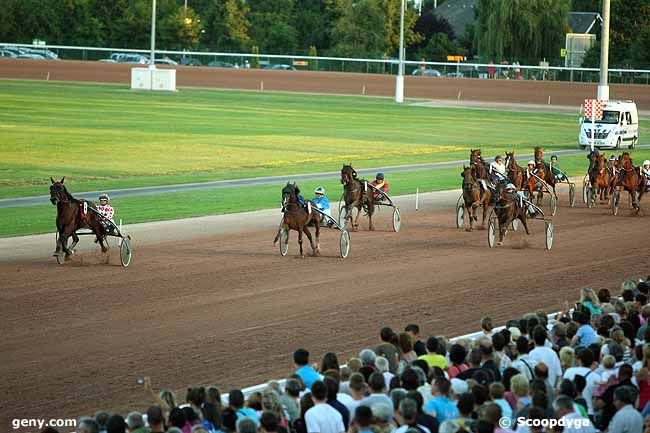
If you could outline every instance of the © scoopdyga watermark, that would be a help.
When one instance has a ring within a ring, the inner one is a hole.
[[[507,417],[503,417],[499,419],[499,426],[505,429],[509,429],[514,426],[515,427],[527,426],[528,427],[536,427],[553,428],[557,426],[570,429],[578,429],[582,427],[588,427],[590,423],[589,419],[579,418],[544,419],[527,419],[524,417],[520,417],[513,420]]]
[[[14,430],[30,428],[35,428],[39,430],[39,431],[47,427],[59,428],[68,427],[76,428],[77,421],[74,419],[13,419],[11,424]]]

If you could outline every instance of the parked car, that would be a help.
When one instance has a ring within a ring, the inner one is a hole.
[[[208,63],[207,66],[211,67],[230,68],[236,67],[233,64],[226,62],[216,60]]]
[[[189,57],[182,57],[180,61],[180,65],[185,66],[202,66],[202,63],[197,59]]]
[[[412,72],[412,75],[417,76],[437,77],[441,77],[442,75],[438,70],[432,69],[418,69],[420,68],[416,69]]]
[[[290,70],[295,71],[296,69],[294,66],[286,64],[276,64],[271,67],[272,70]]]

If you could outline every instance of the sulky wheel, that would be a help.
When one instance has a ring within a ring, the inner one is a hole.
[[[340,254],[341,258],[347,258],[349,254],[350,246],[350,238],[349,234],[347,230],[342,230],[340,238]]]
[[[132,259],[132,255],[131,240],[130,236],[128,236],[124,238],[123,237],[120,246],[120,260],[123,267],[128,267]]]
[[[545,235],[546,233],[545,242],[545,246],[546,250],[551,250],[553,243],[553,223],[549,220],[545,220]]]
[[[489,222],[488,229],[488,244],[489,248],[493,248],[495,247],[496,239],[496,219],[492,218],[491,218]]]
[[[279,246],[281,255],[286,256],[288,252],[289,231],[290,230],[286,228],[282,228],[280,231]]]

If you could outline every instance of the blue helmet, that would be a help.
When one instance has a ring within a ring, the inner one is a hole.
[[[377,173],[376,178],[376,179],[380,180],[384,180],[384,173],[381,172]]]

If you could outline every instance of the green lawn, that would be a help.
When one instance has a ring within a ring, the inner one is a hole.
[[[46,194],[50,176],[65,176],[74,191],[85,191],[285,174],[338,170],[342,163],[353,162],[356,168],[465,159],[469,148],[481,147],[487,155],[510,149],[527,152],[540,143],[548,150],[575,147],[578,129],[575,116],[454,109],[438,109],[394,104],[390,99],[187,89],[171,94],[134,93],[123,86],[35,82],[0,81],[0,198]],[[642,136],[650,133],[650,123],[642,124]]]
[[[112,200],[113,204],[116,209],[116,218],[122,218],[125,223],[131,223],[257,210],[279,207],[282,184],[264,186],[202,190],[192,192],[190,201],[187,193],[168,193],[150,196],[130,197]],[[51,205],[28,207],[0,208],[0,237],[15,236],[36,233],[54,232],[56,209]],[[414,193],[418,187],[421,192],[460,188],[460,169],[453,169],[423,170],[391,174],[387,179],[391,186],[391,195]],[[327,195],[335,208],[343,190],[337,178],[325,181],[307,181],[299,184],[306,198],[310,196],[316,186],[325,186]],[[561,158],[561,166],[571,176],[584,175],[588,164],[584,154]],[[650,150],[638,150],[632,153],[635,159],[650,159]],[[566,192],[566,186],[560,186],[558,190]],[[577,184],[580,192],[581,184]]]

